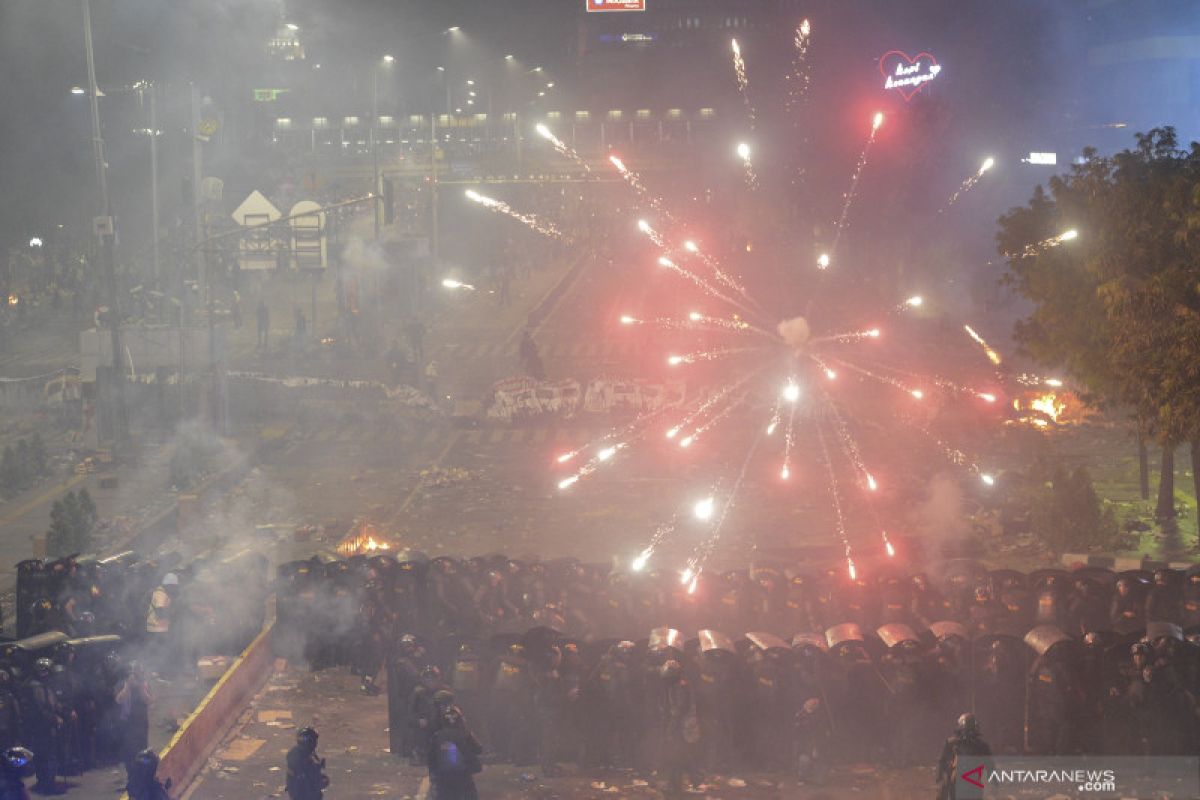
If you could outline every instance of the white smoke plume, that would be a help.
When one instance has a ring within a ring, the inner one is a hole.
[[[809,342],[811,333],[809,325],[803,317],[794,317],[780,322],[777,327],[778,333],[790,347],[796,350],[800,350]]]

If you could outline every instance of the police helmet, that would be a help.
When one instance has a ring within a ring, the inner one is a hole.
[[[525,652],[525,648],[523,644],[519,643],[512,643],[508,649],[510,654],[516,656],[523,656]]]
[[[52,673],[53,667],[53,663],[50,659],[42,657],[36,660],[34,664],[34,673],[38,678],[47,677]]]
[[[1148,658],[1151,654],[1151,648],[1145,641],[1139,641],[1131,646],[1130,653],[1131,657],[1136,656],[1140,654]]]
[[[434,693],[433,698],[434,704],[440,707],[448,706],[453,704],[455,698],[452,691],[443,689]]]
[[[956,725],[956,733],[962,736],[973,736],[979,734],[979,724],[974,714],[968,712],[961,715],[958,719]]]
[[[307,745],[315,748],[318,738],[318,734],[314,727],[307,726],[297,731],[297,743]]]
[[[137,766],[145,770],[147,774],[154,775],[157,770],[159,763],[159,756],[152,750],[147,748],[138,753],[135,758],[135,762]]]
[[[431,665],[422,669],[420,674],[421,680],[428,680],[432,681],[441,679],[441,672],[438,667]]]
[[[662,678],[668,680],[676,680],[682,676],[683,669],[679,661],[671,659],[663,663],[659,671]]]
[[[35,755],[29,750],[23,747],[13,747],[3,751],[3,758],[8,768],[20,775],[24,775],[31,766]]]

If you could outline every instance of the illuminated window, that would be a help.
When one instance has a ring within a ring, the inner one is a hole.
[[[575,117],[577,121],[587,121],[590,117],[590,112],[585,110],[581,110],[575,112]]]
[[[561,112],[555,111],[551,111],[547,113],[548,119],[552,120],[556,120],[556,121],[561,119]]]
[[[395,121],[392,116],[385,115],[379,117],[379,124],[382,126],[390,126],[394,125]]]
[[[419,126],[424,124],[424,119],[422,115],[410,115],[409,121],[410,125]]]
[[[329,121],[327,117],[321,116],[313,117],[312,124],[314,128],[325,128],[329,126]]]
[[[503,120],[507,122],[515,122],[517,118],[516,112],[505,112],[503,115]]]
[[[610,110],[608,113],[608,118],[611,120],[619,120],[622,115],[622,110]]]
[[[682,117],[682,110],[677,108],[672,108],[674,109],[669,109],[667,113],[670,118],[676,119]]]
[[[712,108],[701,108],[699,112],[700,117],[706,119],[711,118],[715,116],[715,110]]]
[[[346,116],[343,121],[343,125],[346,127],[351,127],[355,126],[359,124],[359,118],[356,116]]]
[[[292,122],[290,118],[278,118],[276,121],[276,129],[287,129],[291,128]]]
[[[484,122],[487,118],[487,113],[479,113],[474,115],[474,119],[479,122]]]
[[[651,116],[651,111],[648,109],[640,109],[636,111],[636,117],[639,119],[649,119]]]

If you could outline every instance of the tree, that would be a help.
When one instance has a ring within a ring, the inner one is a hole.
[[[0,489],[6,494],[12,494],[18,490],[20,482],[20,472],[15,453],[11,446],[6,446],[0,459]]]
[[[1031,315],[1017,324],[1016,337],[1023,350],[1041,363],[1065,369],[1084,389],[1087,399],[1104,408],[1129,410],[1140,432],[1152,436],[1164,448],[1157,516],[1164,520],[1174,516],[1173,453],[1179,442],[1196,442],[1192,457],[1200,458],[1200,312],[1200,237],[1200,144],[1181,152],[1172,127],[1136,135],[1136,147],[1102,159],[1090,148],[1068,174],[1051,179],[1049,195],[1039,186],[1027,207],[1014,209],[1001,217],[998,247],[1009,258],[1005,281],[1035,305]],[[1056,246],[1042,245],[1071,227],[1079,231],[1079,240]]]
[[[51,525],[47,535],[47,553],[55,558],[89,551],[91,545],[91,536],[97,520],[97,509],[85,488],[77,495],[70,491],[62,498],[54,503],[51,510]]]
[[[48,456],[44,441],[39,433],[34,433],[30,441],[31,457],[34,473],[38,478],[47,475],[49,471]]]

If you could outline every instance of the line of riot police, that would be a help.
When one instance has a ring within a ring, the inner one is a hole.
[[[128,551],[108,558],[72,557],[51,561],[27,560],[17,565],[15,638],[0,637],[0,753],[17,744],[32,750],[38,792],[62,793],[59,775],[75,775],[94,766],[119,763],[130,767],[147,747],[152,696],[150,670],[167,675],[167,665],[196,665],[197,654],[237,654],[262,626],[268,588],[265,559],[245,551],[229,557],[213,553],[180,566],[178,557],[153,562]],[[153,635],[147,621],[156,614],[154,597],[161,592],[168,598],[170,624],[161,638]]]
[[[989,571],[972,562],[949,562],[933,577],[889,568],[851,581],[839,570],[820,574],[765,568],[737,571],[702,581],[694,595],[672,573],[618,573],[569,559],[530,565],[499,556],[462,561],[408,554],[325,561],[314,559],[282,565],[279,570],[277,644],[280,653],[318,668],[346,663],[360,674],[369,693],[386,666],[393,753],[413,752],[414,697],[449,689],[495,757],[518,763],[651,766],[667,754],[688,753],[683,763],[719,770],[737,765],[796,766],[818,775],[831,754],[903,764],[926,761],[962,712],[974,709],[996,752],[1169,752],[1196,732],[1195,698],[1200,691],[1195,606],[1200,599],[1200,570],[1117,573],[1105,570]],[[669,661],[691,700],[670,725],[663,665]]]

